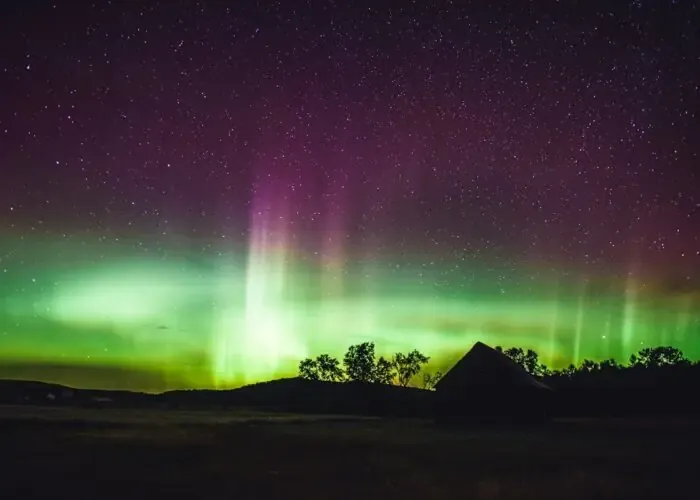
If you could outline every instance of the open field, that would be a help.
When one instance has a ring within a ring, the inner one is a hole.
[[[454,430],[438,429],[430,421],[264,414],[253,411],[207,412],[67,409],[67,408],[0,407],[0,436],[3,453],[3,498],[118,498],[156,496],[164,498],[282,498],[327,499],[354,498],[531,498],[535,499],[686,498],[698,493],[697,452],[700,441],[700,424],[692,422],[568,421],[537,429],[492,429]]]

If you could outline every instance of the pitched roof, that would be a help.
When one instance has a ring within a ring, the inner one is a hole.
[[[501,388],[523,388],[551,390],[548,386],[539,381],[507,356],[481,342],[477,342],[440,380],[436,385],[436,391],[463,388],[489,388],[497,390]]]

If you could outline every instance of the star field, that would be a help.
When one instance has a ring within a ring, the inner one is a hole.
[[[100,2],[91,6],[42,3],[2,7],[3,41],[0,50],[0,335],[1,356],[45,379],[70,370],[81,384],[90,368],[127,370],[120,385],[143,388],[239,383],[291,372],[299,358],[326,349],[336,355],[357,339],[376,339],[380,349],[420,347],[435,359],[451,360],[476,340],[538,348],[549,362],[561,365],[585,356],[626,358],[642,344],[670,343],[700,356],[700,117],[700,13],[694,1],[642,2],[492,2],[488,9],[477,2],[308,2]],[[145,383],[143,372],[160,374]]]

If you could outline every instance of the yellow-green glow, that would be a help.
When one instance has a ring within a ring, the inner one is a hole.
[[[115,386],[156,391],[178,387],[226,387],[294,374],[300,359],[326,352],[341,358],[349,345],[368,340],[376,341],[378,355],[417,348],[432,357],[432,368],[444,368],[476,341],[535,349],[550,366],[560,367],[577,360],[615,357],[622,362],[641,347],[663,344],[675,345],[692,358],[700,356],[700,293],[667,289],[647,278],[609,280],[550,277],[531,270],[506,274],[484,264],[470,269],[468,278],[419,261],[308,259],[270,218],[256,221],[259,232],[250,235],[248,248],[225,247],[186,254],[157,255],[127,250],[108,252],[104,246],[80,247],[70,265],[51,255],[24,253],[24,267],[8,267],[0,276],[0,377],[19,376],[86,386]]]

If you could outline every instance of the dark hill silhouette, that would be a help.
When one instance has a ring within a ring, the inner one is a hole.
[[[587,370],[579,371],[572,374],[557,373],[546,377],[546,382],[555,389],[556,396],[555,405],[557,416],[589,416],[593,417],[614,416],[657,416],[700,415],[700,409],[695,396],[700,386],[700,365],[685,364],[653,367],[638,366],[629,368],[602,365]]]
[[[403,416],[430,416],[433,392],[420,389],[373,383],[351,382],[346,383],[311,380],[296,377],[281,379],[249,385],[236,389],[224,391],[209,390],[187,391],[173,391],[162,394],[160,398],[170,407],[252,407],[272,411],[311,413]]]
[[[346,383],[317,381],[298,378],[285,378],[227,390],[177,390],[155,395],[128,391],[103,391],[91,389],[80,389],[54,384],[34,381],[0,380],[0,404],[22,404],[50,406],[153,408],[190,409],[217,409],[253,408],[258,410],[303,413],[349,414],[373,416],[430,416],[433,392],[420,389],[375,383],[350,382]]]
[[[110,390],[82,389],[46,382],[22,380],[0,380],[0,404],[64,405],[73,406],[86,406],[107,405],[133,407],[139,407],[152,405],[157,401],[157,396],[138,392],[122,390]]]
[[[84,389],[28,380],[0,380],[0,405],[76,406],[142,408],[223,409],[243,408],[302,413],[352,414],[374,416],[428,416],[441,407],[456,415],[487,409],[484,413],[506,414],[541,408],[536,394],[552,393],[543,386],[553,389],[550,412],[551,417],[571,417],[700,416],[700,410],[694,395],[700,385],[700,363],[690,361],[677,349],[668,346],[642,349],[625,366],[613,360],[598,362],[586,360],[578,366],[552,371],[539,362],[537,353],[516,348],[492,349],[479,342],[449,373],[441,378],[435,391],[390,385],[395,380],[376,370],[372,382],[348,381],[348,377],[339,377],[344,382],[310,378],[289,378],[264,382],[229,390],[182,390],[151,394],[128,391]],[[441,401],[441,394],[463,395],[460,401]],[[321,370],[310,375],[329,375]]]
[[[73,389],[62,385],[36,381],[12,380],[0,380],[0,403],[5,404],[17,404],[43,401],[41,402],[51,401],[49,395],[57,396],[64,395]]]

